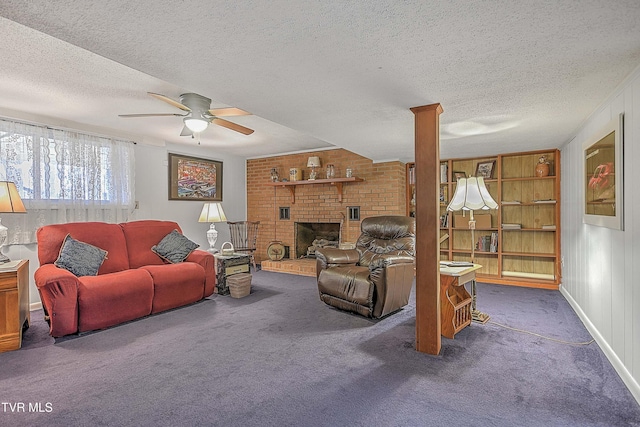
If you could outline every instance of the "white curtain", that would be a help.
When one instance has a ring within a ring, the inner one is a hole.
[[[9,230],[7,244],[19,244],[36,243],[35,232],[39,227],[49,224],[82,221],[101,221],[114,223],[127,221],[134,207],[135,195],[134,191],[135,165],[133,142],[85,134],[79,132],[64,130],[0,119],[0,179],[15,182],[27,210],[26,214],[0,213],[1,221]]]

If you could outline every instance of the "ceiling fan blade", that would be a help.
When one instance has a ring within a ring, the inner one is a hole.
[[[208,110],[208,113],[214,116],[222,117],[227,116],[234,116],[251,115],[251,113],[238,108],[232,107],[227,108],[223,108],[213,109]]]
[[[253,134],[254,130],[245,127],[228,121],[223,119],[217,118],[213,118],[211,122],[220,126],[226,127],[227,128],[238,132],[247,135]]]
[[[185,125],[182,130],[180,134],[180,136],[193,136],[193,132]]]
[[[148,92],[149,95],[155,98],[165,102],[171,105],[184,111],[192,111],[188,107],[179,102],[172,99],[164,95],[159,94],[150,92]]]
[[[182,117],[187,115],[185,114],[186,115],[175,113],[154,113],[148,114],[144,113],[146,114],[121,114],[117,116],[126,118],[139,117],[151,117],[170,116],[177,116]]]

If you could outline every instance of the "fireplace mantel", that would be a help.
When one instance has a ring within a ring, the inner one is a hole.
[[[364,178],[352,177],[344,178],[321,179],[311,180],[307,180],[284,182],[272,182],[266,183],[270,186],[287,188],[291,194],[291,203],[295,205],[295,188],[299,185],[306,185],[329,184],[334,185],[337,189],[338,195],[338,201],[342,203],[343,195],[343,184],[347,183],[364,181]]]

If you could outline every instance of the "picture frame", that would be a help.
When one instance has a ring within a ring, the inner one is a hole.
[[[593,134],[583,145],[583,152],[584,156],[583,169],[584,182],[583,223],[620,230],[624,230],[624,184],[623,180],[624,172],[624,114],[621,113]]]
[[[466,178],[466,172],[462,171],[453,171],[453,178],[454,182],[457,182],[459,178]]]
[[[203,201],[222,201],[223,179],[223,162],[215,160],[184,155],[173,153],[168,153],[168,200]]]
[[[495,168],[496,160],[489,161],[483,161],[478,163],[476,168],[475,177],[482,177],[486,179],[490,179],[493,178],[493,172]]]

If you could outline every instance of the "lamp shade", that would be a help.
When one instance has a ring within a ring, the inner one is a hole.
[[[318,156],[312,156],[308,158],[308,160],[307,167],[311,167],[312,168],[321,166],[320,160]]]
[[[26,213],[26,210],[17,190],[15,183],[7,181],[0,181],[0,212],[5,213]]]
[[[198,118],[190,117],[184,119],[184,123],[186,127],[190,129],[193,132],[198,133],[204,131],[208,126],[209,122],[202,118]]]
[[[491,196],[484,182],[484,177],[471,177],[469,178],[462,178],[458,179],[456,190],[452,199],[447,208],[448,211],[472,210],[481,210],[498,209],[498,204]]]
[[[205,203],[201,212],[198,222],[223,222],[227,221],[227,219],[220,203]]]

